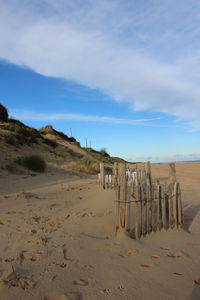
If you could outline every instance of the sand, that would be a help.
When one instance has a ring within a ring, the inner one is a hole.
[[[122,231],[115,237],[114,214],[114,206],[115,194],[113,190],[103,190],[98,184],[94,177],[80,177],[63,174],[57,175],[39,175],[35,176],[7,175],[0,175],[1,194],[0,199],[0,300],[45,300],[115,299],[142,300],[152,299],[167,300],[195,300],[200,299],[200,163],[191,163],[189,164],[177,164],[177,177],[181,184],[184,206],[185,226],[183,230],[172,230],[153,233],[149,236],[138,241],[132,239]],[[160,178],[168,178],[168,165],[153,165],[152,170],[155,177]]]

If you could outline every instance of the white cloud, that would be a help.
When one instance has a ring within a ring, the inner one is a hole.
[[[158,121],[162,119],[160,118],[138,119],[132,120],[134,119],[115,118],[111,117],[99,116],[84,115],[80,114],[58,113],[39,113],[31,111],[21,110],[10,110],[9,113],[11,117],[18,119],[22,121],[60,121],[73,120],[78,121],[97,122],[104,123],[121,124],[125,124],[142,126],[163,127],[167,127],[167,125],[163,125],[155,123],[154,121]]]
[[[174,115],[182,119],[189,119],[191,124],[197,124],[200,116],[200,88],[199,84],[200,54],[200,42],[198,38],[200,27],[198,20],[198,12],[200,8],[198,1],[179,0],[175,2],[171,0],[167,1],[150,0],[148,4],[142,5],[135,1],[117,1],[93,0],[81,1],[47,0],[19,1],[13,0],[0,1],[0,58],[16,64],[26,66],[43,75],[57,77],[72,80],[92,88],[97,88],[110,95],[117,101],[129,101],[135,110],[150,110]]]

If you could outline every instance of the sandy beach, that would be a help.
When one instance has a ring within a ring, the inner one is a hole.
[[[172,230],[157,232],[137,241],[122,232],[115,236],[114,210],[115,190],[102,190],[97,181],[97,176],[81,176],[68,174],[27,176],[17,175],[0,175],[0,182],[1,189],[0,200],[0,300],[41,300],[45,299],[60,300],[66,299],[77,300],[109,299],[146,300],[154,299],[165,300],[200,300],[200,163],[188,163],[186,164],[176,164],[177,178],[181,185],[185,224],[183,230]],[[162,164],[152,164],[153,177],[165,179],[168,177],[168,165]]]

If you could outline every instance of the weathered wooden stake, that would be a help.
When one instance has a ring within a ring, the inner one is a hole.
[[[163,205],[164,203],[163,208],[163,225],[165,230],[168,230],[169,228],[169,195],[167,194],[165,189],[164,190],[164,197],[163,201],[164,201]],[[165,188],[165,186],[163,187]]]
[[[104,163],[100,163],[100,169],[101,183],[102,186],[105,190],[105,176]]]
[[[117,180],[118,172],[118,163],[115,162],[114,164],[113,171],[113,182],[114,188],[117,184]]]
[[[126,183],[126,164],[122,163],[119,163],[118,168],[118,184],[120,187],[120,200],[121,202],[119,208],[119,212],[120,226],[121,228],[125,228],[126,220],[125,221],[126,215],[125,217],[126,207],[126,202],[125,204],[126,198],[126,188],[127,190]]]
[[[147,185],[147,233],[150,234],[152,230],[152,224],[151,220],[152,212],[152,206],[151,195],[151,191],[149,183]]]
[[[176,181],[176,172],[175,163],[170,163],[169,166],[169,185],[173,186],[172,187],[172,190]]]
[[[156,184],[153,189],[153,195],[154,199],[153,197],[152,208],[153,213],[152,216],[152,228],[155,233],[157,230],[158,220],[157,216],[158,212],[157,214],[158,208],[158,189]]]
[[[178,182],[177,186],[178,200],[178,207],[179,223],[179,227],[182,228],[183,228],[184,224],[183,213],[182,203],[181,194],[180,184]]]
[[[142,189],[142,195],[143,211],[143,227],[142,232],[143,230],[143,236],[146,236],[147,234],[147,199],[146,188],[146,184],[143,184]]]
[[[162,185],[158,185],[158,225],[160,232],[163,227],[163,223],[162,208],[163,200],[164,196],[163,189]]]
[[[142,231],[142,192],[141,185],[138,185],[138,235],[137,233],[139,239],[140,237],[141,239]]]
[[[115,205],[115,224],[116,232],[115,232],[117,236],[117,233],[120,226],[119,221],[119,210],[120,202],[119,204],[120,196],[120,189],[119,185],[115,185],[116,200]]]
[[[126,204],[125,219],[125,227],[128,232],[130,232],[130,207],[131,191],[131,185],[129,184],[126,188]]]

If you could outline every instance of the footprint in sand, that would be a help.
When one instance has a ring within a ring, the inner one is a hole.
[[[18,194],[17,193],[17,198],[23,198],[27,200],[32,199],[30,198],[40,199],[40,198],[37,194],[26,192],[22,192]]]
[[[12,257],[8,258],[7,258],[3,261],[8,262],[12,262],[16,260],[16,258]]]
[[[38,223],[40,222],[41,218],[40,216],[35,216],[33,217],[32,217],[35,222]]]
[[[68,248],[67,250],[66,245],[65,243],[62,247],[63,255],[64,259],[70,261],[72,261],[76,259],[78,255],[77,255],[76,251],[72,248]]]
[[[121,285],[117,287],[117,289],[123,291],[125,289],[123,285]]]
[[[97,267],[95,265],[89,264],[87,265],[85,265],[83,266],[84,270],[91,271],[92,271]]]
[[[103,291],[104,294],[110,295],[112,292],[109,288],[105,288]]]
[[[0,220],[0,225],[4,225],[4,222]]]
[[[58,204],[54,203],[50,205],[50,208],[51,210],[57,206],[57,205]]]
[[[138,250],[134,249],[135,250],[126,249],[128,250],[123,250],[119,252],[119,256],[122,256],[120,257],[125,258],[129,256],[136,255],[138,254]]]
[[[161,257],[158,255],[151,255],[151,258],[158,259]]]
[[[140,266],[145,268],[149,268],[153,266],[149,264],[141,264]]]
[[[83,213],[82,213],[78,216],[83,217],[89,217],[94,216],[93,212],[85,212]]]
[[[35,237],[35,238],[28,241],[28,243],[34,243],[32,244],[47,246],[49,242],[51,239],[50,237]]]
[[[68,260],[67,254],[67,250],[64,246],[63,249],[63,256],[65,260]]]
[[[69,212],[67,216],[66,217],[67,220],[68,218],[76,216],[76,213],[74,212]]]
[[[163,246],[165,247],[161,246],[160,249],[165,250],[171,250],[169,249],[171,248],[167,247]]]
[[[36,286],[37,282],[34,281],[32,277],[25,275],[23,275],[18,273],[12,272],[5,278],[3,280],[4,285],[8,286],[9,288],[12,287],[19,287],[24,290],[32,288]]]
[[[28,250],[23,250],[22,252],[21,250],[19,257],[20,255],[21,262],[23,262],[23,260],[28,260],[35,261],[40,260],[42,256],[42,252],[38,251]]]
[[[59,266],[62,268],[66,268],[67,267],[67,263],[65,262],[58,261],[54,261],[52,264]]]
[[[86,286],[94,286],[94,284],[95,282],[93,278],[89,278],[85,279],[82,278],[78,280],[73,280],[73,284],[75,285]]]
[[[166,255],[169,257],[174,258],[178,258],[182,257],[182,254],[178,253],[170,253]]]

